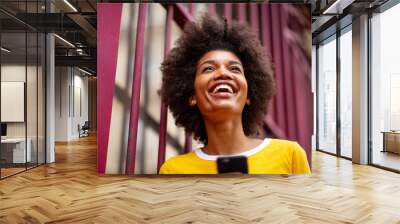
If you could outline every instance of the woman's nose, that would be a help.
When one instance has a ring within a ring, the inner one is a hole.
[[[214,77],[214,80],[223,79],[232,79],[232,75],[229,71],[228,69],[227,69],[223,66],[221,66],[217,71]]]

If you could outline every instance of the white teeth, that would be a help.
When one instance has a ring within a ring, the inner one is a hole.
[[[218,86],[214,88],[213,93],[215,93],[219,91],[221,89],[226,89],[231,93],[233,93],[233,91],[231,87],[232,86],[230,86],[226,84],[219,84]]]

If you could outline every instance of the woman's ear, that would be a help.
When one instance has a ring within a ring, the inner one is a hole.
[[[197,102],[195,98],[195,96],[191,96],[189,99],[189,104],[190,106],[194,106],[198,103]]]
[[[247,99],[246,102],[247,105],[250,105],[250,99]]]

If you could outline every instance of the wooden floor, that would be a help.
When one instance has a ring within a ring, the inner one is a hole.
[[[400,223],[400,175],[368,166],[351,165],[351,162],[318,152],[313,155],[313,174],[308,176],[261,176],[241,177],[237,176],[219,177],[146,177],[100,176],[96,172],[96,139],[92,137],[67,144],[56,144],[56,163],[39,167],[0,181],[0,223],[173,223],[343,223]]]
[[[9,166],[5,168],[6,167],[2,167],[0,171],[1,173],[1,178],[5,178],[9,176],[14,175],[18,173],[26,171],[28,169],[32,169],[38,166],[37,165],[36,163],[27,163],[25,168],[25,164],[19,164],[15,167],[11,167]],[[16,166],[13,164],[12,164],[12,165]]]
[[[373,155],[373,160],[374,164],[376,164],[394,169],[399,170],[400,170],[400,154],[397,154],[389,152],[383,152],[376,150]]]
[[[17,167],[19,168],[1,168],[1,176],[2,178],[5,177],[21,172],[26,170],[26,168],[25,167],[21,168]]]

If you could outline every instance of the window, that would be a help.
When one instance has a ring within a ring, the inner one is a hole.
[[[340,39],[340,104],[340,154],[345,157],[352,158],[352,38],[351,25],[343,30]]]
[[[340,35],[334,35],[323,41],[319,45],[317,52],[318,53],[317,60],[317,97],[318,131],[317,148],[318,150],[334,154],[346,158],[351,159],[352,155],[352,26],[351,24],[339,31]]]
[[[393,169],[400,170],[400,105],[399,101],[400,91],[400,64],[398,59],[400,50],[400,31],[396,28],[400,19],[400,5],[397,5],[379,14],[374,14],[371,20],[371,84],[370,113],[371,127],[372,153],[371,155],[373,164]]]
[[[318,125],[318,149],[324,151],[336,154],[336,75],[336,36],[333,36],[325,42],[319,45],[318,52],[318,89]]]

